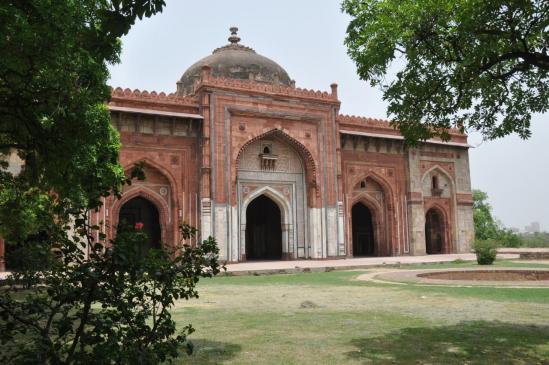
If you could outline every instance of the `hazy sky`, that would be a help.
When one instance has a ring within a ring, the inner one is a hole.
[[[274,60],[284,67],[299,87],[329,91],[329,86],[333,81],[339,84],[338,92],[341,102],[341,113],[386,119],[386,107],[380,91],[359,80],[354,65],[347,55],[343,42],[349,18],[340,11],[340,1],[296,0],[261,1],[253,0],[214,0],[204,1],[168,0],[163,13],[137,23],[123,40],[121,63],[111,68],[111,86],[118,87],[173,92],[177,81],[185,70],[194,62],[210,54],[216,48],[226,44],[230,26],[238,26],[242,44],[253,47],[257,52]],[[470,150],[472,186],[488,193],[496,216],[508,226],[522,229],[532,221],[540,221],[542,229],[549,230],[549,126],[547,115],[535,116],[532,128],[533,137],[525,142],[513,136],[496,141],[485,142]],[[469,139],[472,145],[478,145],[481,139],[472,134]]]

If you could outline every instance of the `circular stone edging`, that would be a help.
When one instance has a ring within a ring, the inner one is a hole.
[[[549,269],[515,268],[497,268],[493,269],[479,268],[453,268],[449,269],[438,269],[410,270],[394,271],[377,274],[364,279],[383,281],[395,283],[402,283],[425,284],[451,286],[476,286],[531,287],[549,287],[549,280],[467,280],[439,279],[431,278],[428,276],[437,273],[462,272],[472,272],[476,271],[485,272],[518,272],[522,271],[529,272],[540,272],[549,274]]]

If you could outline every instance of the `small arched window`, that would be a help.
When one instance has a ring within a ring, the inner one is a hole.
[[[439,188],[439,184],[438,177],[437,175],[433,175],[432,178],[432,189],[437,189]]]
[[[269,146],[264,146],[263,150],[263,154],[271,154],[271,150]]]
[[[366,189],[366,180],[362,180],[360,183],[360,188],[364,189],[365,187]]]

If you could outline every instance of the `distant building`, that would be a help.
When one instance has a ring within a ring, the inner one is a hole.
[[[525,233],[529,233],[533,234],[534,233],[538,233],[541,231],[539,222],[532,222],[524,228]]]

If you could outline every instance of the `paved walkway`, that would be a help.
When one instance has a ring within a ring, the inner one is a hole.
[[[356,258],[329,260],[309,260],[287,261],[261,261],[230,264],[226,265],[228,275],[239,275],[268,274],[281,273],[314,272],[319,272],[337,270],[363,269],[388,265],[422,264],[452,262],[459,259],[463,260],[472,261],[476,260],[475,254],[445,254],[443,255],[409,256]],[[500,254],[497,258],[512,259],[516,259],[520,256],[514,253],[512,254]]]
[[[475,254],[445,254],[443,255],[409,256],[383,257],[353,258],[347,259],[325,260],[305,260],[283,261],[260,261],[230,264],[226,265],[228,275],[248,275],[286,273],[313,272],[319,272],[339,270],[365,269],[375,267],[381,267],[389,265],[425,264],[451,262],[459,259],[469,261],[477,260]],[[508,253],[499,253],[497,258],[504,259],[519,259],[519,252]],[[10,272],[0,272],[0,280],[5,278]]]

